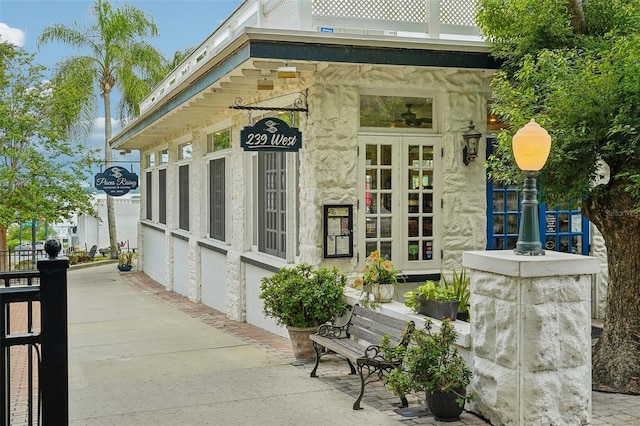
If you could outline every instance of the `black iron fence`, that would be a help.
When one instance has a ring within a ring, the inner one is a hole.
[[[8,250],[0,250],[0,271],[19,271],[34,270],[36,269],[37,261],[41,259],[45,259],[48,257],[44,250],[38,250],[28,249],[21,250],[12,249]]]
[[[17,424],[62,425],[68,424],[68,343],[67,320],[67,278],[68,258],[49,258],[37,260],[37,270],[0,272],[0,424],[5,425]]]

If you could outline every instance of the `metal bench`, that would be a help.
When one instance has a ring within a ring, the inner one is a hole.
[[[361,382],[360,394],[352,406],[354,410],[362,409],[360,405],[364,392],[365,385],[372,382],[382,380],[387,373],[401,366],[401,360],[388,360],[384,358],[380,345],[381,340],[384,335],[389,335],[391,344],[397,346],[401,345],[407,347],[415,326],[414,321],[406,321],[391,317],[380,312],[364,308],[355,304],[348,320],[344,325],[338,326],[326,324],[320,326],[317,333],[310,336],[316,353],[315,365],[310,374],[311,377],[317,377],[316,373],[320,359],[323,355],[334,353],[346,358],[352,374],[356,374],[356,366]],[[404,394],[401,398],[401,407],[407,407],[408,403]]]

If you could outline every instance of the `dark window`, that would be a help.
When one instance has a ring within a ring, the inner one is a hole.
[[[566,252],[585,255],[589,254],[589,222],[581,213],[580,209],[569,206],[557,207],[552,208],[541,202],[538,207],[539,225],[539,231],[543,250],[548,250]],[[521,217],[521,194],[516,185],[505,185],[487,179],[487,250],[510,250],[515,249],[519,235],[519,225]],[[493,153],[493,144],[497,143],[494,138],[487,138],[487,157]]]
[[[259,251],[277,256],[282,258],[286,258],[286,153],[261,152],[258,156],[259,190],[258,203],[258,224],[259,238],[258,245]]]
[[[166,218],[166,169],[160,169],[159,172],[159,195],[158,199],[159,205],[159,222],[165,225],[167,221]]]
[[[185,230],[189,231],[189,166],[187,165],[179,166],[179,228]]]
[[[153,201],[152,194],[152,172],[146,172],[146,191],[145,195],[146,199],[146,219],[152,220],[152,205],[153,207],[152,199]]]
[[[209,162],[209,213],[210,217],[209,228],[209,234],[211,238],[223,241],[225,240],[225,159],[217,159]]]

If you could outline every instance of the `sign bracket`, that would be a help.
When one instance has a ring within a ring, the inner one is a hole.
[[[303,92],[295,92],[263,100],[245,105],[242,105],[243,100],[239,97],[236,98],[233,105],[229,107],[230,109],[254,111],[254,110],[263,111],[280,111],[301,112],[305,112],[308,118],[308,103],[307,101],[308,89]],[[299,95],[293,102],[293,107],[281,107],[259,106],[257,104],[288,96],[296,93]]]

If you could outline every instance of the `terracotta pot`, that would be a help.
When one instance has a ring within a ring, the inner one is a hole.
[[[312,342],[309,337],[312,334],[317,332],[318,327],[309,327],[303,328],[287,326],[294,354],[295,360],[310,360],[315,359],[316,353]]]

